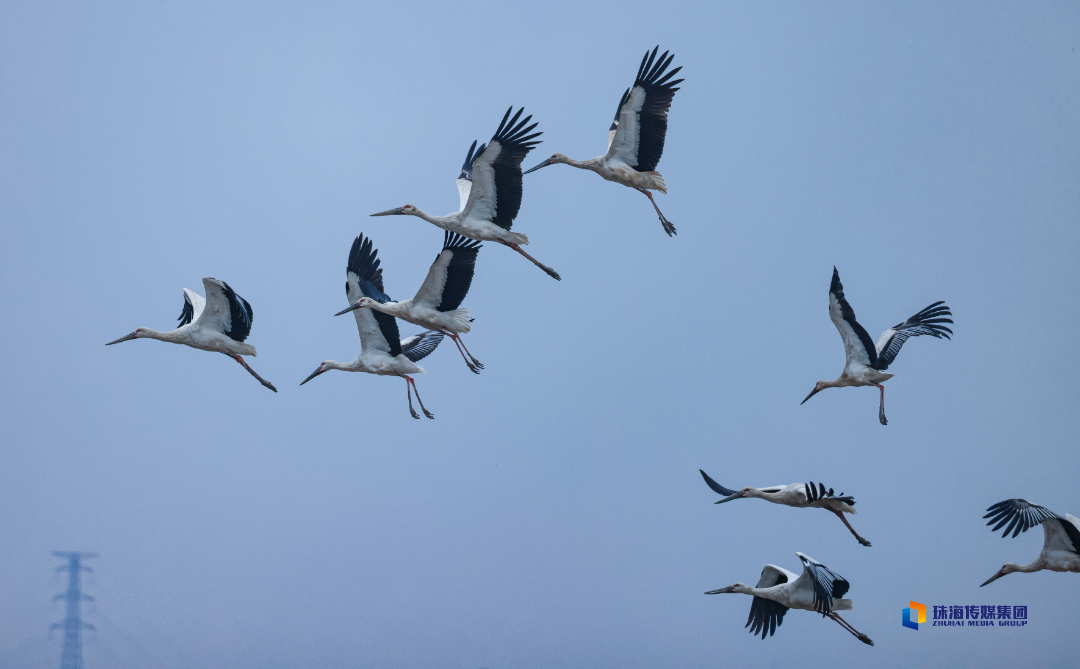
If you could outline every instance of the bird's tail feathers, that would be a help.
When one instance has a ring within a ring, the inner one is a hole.
[[[522,245],[529,245],[529,238],[525,234],[508,231],[506,235],[510,238],[506,240],[513,244]]]
[[[256,347],[252,345],[244,343],[239,343],[238,345],[242,350],[240,355],[248,355],[252,357],[257,357]]]
[[[471,325],[472,319],[467,308],[460,308],[445,313],[454,323],[453,329],[459,333],[467,333],[471,331]]]
[[[662,176],[659,172],[654,171],[644,172],[644,174],[648,177],[650,182],[651,182],[649,187],[662,193],[667,194],[667,190],[666,185]]]

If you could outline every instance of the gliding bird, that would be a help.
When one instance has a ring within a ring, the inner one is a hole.
[[[660,211],[649,189],[667,193],[666,185],[662,176],[655,170],[663,151],[667,125],[667,115],[674,95],[683,79],[669,81],[682,67],[664,73],[674,57],[666,51],[656,60],[657,46],[651,53],[647,51],[641,62],[633,86],[624,93],[620,101],[615,118],[609,129],[609,144],[605,155],[578,162],[558,152],[524,173],[527,174],[546,166],[561,163],[595,172],[603,178],[637,190],[649,198],[666,232],[671,236],[676,234],[675,228]]]
[[[369,309],[358,309],[354,313],[361,341],[361,354],[349,364],[327,359],[299,385],[303,385],[317,376],[332,369],[400,377],[406,380],[410,415],[419,420],[410,400],[414,391],[425,417],[435,418],[423,405],[410,374],[424,374],[425,370],[414,364],[433,352],[443,337],[443,333],[425,332],[399,341],[399,333],[396,320],[393,316]],[[364,296],[360,286],[363,281],[382,293],[383,287],[381,272],[377,263],[362,264],[362,239],[370,251],[371,240],[363,240],[362,236],[356,238],[351,250],[347,272],[346,292],[351,304]]]
[[[1080,572],[1080,519],[1066,513],[1064,518],[1046,508],[1021,499],[1009,499],[989,507],[984,518],[990,518],[987,525],[998,523],[992,528],[995,532],[1008,522],[1003,534],[1004,539],[1012,530],[1014,538],[1031,527],[1041,524],[1044,531],[1044,544],[1038,558],[1030,564],[1005,563],[1000,570],[980,586],[984,586],[1005,575],[1016,572],[1030,573],[1041,570],[1064,572]]]
[[[483,365],[468,352],[458,334],[470,332],[472,319],[467,309],[459,308],[471,285],[479,244],[446,230],[442,250],[430,268],[422,285],[414,297],[408,300],[394,302],[384,293],[369,282],[359,279],[358,284],[364,296],[350,306],[334,315],[341,315],[362,308],[369,308],[401,319],[424,328],[440,332],[450,337],[456,344],[470,370],[478,374]],[[370,240],[360,235],[355,239],[349,265],[353,266],[353,255],[356,254],[357,276],[367,276],[378,270],[380,262]]]
[[[846,580],[820,563],[801,553],[796,552],[803,565],[803,573],[798,576],[792,572],[773,565],[765,565],[756,587],[752,588],[742,583],[704,593],[711,594],[739,593],[753,596],[750,614],[745,627],[751,627],[750,634],[757,635],[760,631],[762,639],[774,634],[777,627],[781,625],[785,614],[791,608],[814,611],[834,620],[861,641],[873,647],[873,642],[864,634],[858,632],[837,614],[836,610],[852,610],[851,599],[842,599],[850,587]]]
[[[862,545],[871,546],[870,542],[861,537],[846,520],[844,513],[856,514],[852,507],[855,503],[853,496],[846,496],[841,492],[839,496],[835,495],[832,488],[826,490],[823,484],[811,482],[807,484],[795,483],[784,486],[772,486],[764,488],[746,487],[737,491],[723,487],[706,474],[703,470],[698,469],[707,484],[714,492],[726,497],[714,503],[719,504],[736,499],[749,498],[758,498],[774,503],[799,508],[821,508],[833,512]]]
[[[205,289],[206,299],[187,289],[183,289],[185,303],[176,329],[167,333],[141,327],[127,335],[105,345],[110,345],[138,338],[149,338],[172,343],[186,345],[197,349],[225,354],[238,362],[265,387],[277,392],[273,385],[259,376],[240,356],[257,356],[256,347],[244,342],[250,333],[254,314],[249,303],[234,292],[228,283],[206,276],[202,281]]]
[[[479,147],[462,173],[471,172],[471,187],[466,203],[460,211],[443,216],[434,216],[411,204],[374,214],[371,216],[414,215],[443,229],[477,241],[493,241],[506,245],[531,261],[555,279],[562,280],[558,273],[538,261],[520,247],[529,244],[528,236],[510,230],[519,211],[522,197],[521,161],[539,141],[534,139],[542,132],[530,133],[538,124],[527,125],[532,116],[519,121],[523,107],[510,119],[511,106],[506,113],[490,142]],[[459,193],[464,195],[464,189],[459,176]]]
[[[881,392],[879,420],[882,425],[887,425],[884,409],[884,389],[881,384],[894,376],[884,372],[892,363],[906,340],[911,337],[923,335],[949,339],[952,331],[941,323],[952,323],[950,309],[941,301],[935,302],[903,322],[883,332],[875,346],[866,331],[857,321],[853,310],[845,299],[837,271],[834,267],[830,291],[830,317],[840,333],[845,346],[846,362],[842,375],[835,381],[822,380],[817,382],[813,390],[801,404],[825,388],[853,386],[876,386]]]

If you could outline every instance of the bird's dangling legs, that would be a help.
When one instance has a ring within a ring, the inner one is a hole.
[[[841,520],[858,541],[861,545],[869,547],[871,543],[860,536],[852,527],[844,516],[843,512],[833,509],[831,509]]]
[[[413,392],[415,393],[418,401],[425,416],[430,419],[434,419],[434,415],[427,410],[424,406],[421,399],[420,399],[418,391],[415,385],[415,381],[410,377],[406,376],[407,381],[412,385]],[[411,409],[411,402],[410,407]]]
[[[454,342],[470,370],[475,374],[479,374],[479,371],[466,355],[465,351],[462,350],[462,345],[453,334],[445,330],[438,331],[447,336],[449,336]]]
[[[450,337],[463,348],[474,365],[480,369],[484,369],[484,365],[469,352],[463,341],[457,333],[447,332]]]
[[[504,241],[503,244],[506,245],[519,253],[525,257],[548,274],[548,275],[557,280],[561,280],[561,276],[554,270],[542,264],[526,252],[517,244],[510,243]]]
[[[888,425],[884,410],[884,386],[879,384],[877,387],[879,388],[881,395],[879,413],[879,420],[882,425]]]
[[[231,357],[239,363],[255,378],[264,386],[277,393],[277,390],[273,385],[273,384],[263,379],[246,363],[240,355],[234,355],[229,357]]]
[[[664,216],[657,206],[653,197],[649,191],[645,189],[635,187],[635,189],[644,194],[648,197],[659,217],[665,231],[669,236],[673,236],[677,234],[676,230],[672,223]]]
[[[828,616],[840,624],[845,629],[851,633],[862,642],[872,646],[874,645],[873,641],[870,638],[856,630],[845,621],[835,612],[831,612]]]
[[[411,386],[411,379],[407,376],[401,376],[406,380],[407,384],[407,393],[409,408],[410,413],[413,418],[419,420],[419,415],[415,411],[411,402],[412,391]]]

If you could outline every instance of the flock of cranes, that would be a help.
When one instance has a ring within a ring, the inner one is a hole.
[[[361,342],[360,354],[348,364],[326,359],[300,385],[332,369],[403,378],[406,384],[410,416],[420,419],[411,402],[414,394],[424,416],[434,418],[421,401],[413,375],[425,373],[418,363],[433,352],[446,336],[453,341],[470,371],[478,374],[484,365],[467,349],[461,335],[471,332],[472,316],[462,305],[472,283],[481,242],[498,243],[517,252],[558,281],[561,275],[523,250],[530,238],[511,229],[521,206],[523,175],[550,165],[563,164],[595,172],[603,178],[637,190],[648,197],[667,235],[676,235],[675,226],[662,214],[650,191],[666,192],[665,179],[655,170],[663,151],[669,110],[681,79],[673,79],[682,67],[668,70],[674,56],[657,48],[645,53],[632,86],[621,96],[604,155],[578,162],[558,152],[524,173],[520,166],[541,133],[521,109],[508,108],[492,138],[485,144],[472,143],[456,182],[460,197],[460,210],[443,216],[432,215],[409,203],[371,216],[411,215],[445,230],[443,246],[413,298],[394,302],[385,291],[380,258],[372,240],[362,234],[355,238],[348,257],[346,291],[349,306],[335,315],[354,314]],[[875,386],[882,393],[878,421],[886,426],[883,383],[894,376],[886,372],[908,338],[924,335],[950,339],[951,310],[939,300],[883,333],[875,345],[854,315],[834,266],[829,293],[829,315],[842,337],[846,358],[843,374],[835,381],[819,380],[803,403],[825,388]],[[873,642],[842,619],[836,611],[852,609],[848,581],[810,557],[797,552],[804,569],[798,574],[767,564],[755,588],[740,583],[705,594],[740,593],[754,596],[746,626],[764,639],[776,632],[789,608],[814,611],[834,620],[866,645]],[[228,355],[271,391],[278,390],[254,371],[242,357],[256,355],[255,346],[245,343],[253,325],[253,307],[222,280],[203,278],[206,299],[185,288],[183,309],[176,329],[165,333],[143,327],[107,345],[140,338],[155,339]],[[986,517],[1015,536],[1041,523],[1046,537],[1039,558],[1027,566],[1007,562],[985,585],[1009,573],[1044,570],[1080,572],[1080,518],[1059,515],[1021,499],[1010,499],[991,506]],[[844,515],[854,513],[854,498],[814,482],[757,488],[727,489],[700,471],[709,488],[724,497],[715,504],[753,497],[792,507],[825,509],[836,515],[862,546],[872,545],[855,531]],[[402,339],[396,322],[400,319],[425,330]]]

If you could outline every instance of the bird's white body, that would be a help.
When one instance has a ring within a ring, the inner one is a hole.
[[[787,582],[770,587],[752,587],[741,584],[734,586],[732,592],[761,597],[775,601],[788,608],[815,611],[815,594],[813,578],[805,569],[800,576],[774,565],[766,565],[765,570],[773,569],[785,574],[788,578]],[[831,610],[852,610],[853,606],[852,599],[833,598],[831,604]]]
[[[526,235],[508,230],[494,224],[482,214],[478,212],[476,207],[468,211],[459,211],[443,216],[432,215],[413,205],[405,205],[399,213],[416,216],[442,229],[459,234],[470,239],[481,241],[491,241],[504,243],[512,245],[529,245],[529,240]],[[478,190],[474,185],[473,191]]]
[[[426,374],[425,370],[406,358],[402,353],[393,358],[386,352],[376,350],[365,350],[352,361],[345,363],[330,360],[323,362],[324,372],[331,369],[354,372],[362,372],[375,375],[396,376],[405,376],[411,374]]]
[[[1080,554],[1066,548],[1066,542],[1065,532],[1057,524],[1043,522],[1044,536],[1044,545],[1037,559],[1029,565],[1021,567],[1016,571],[1029,572],[1044,570],[1080,573]],[[1080,531],[1080,519],[1067,513],[1064,518]]]
[[[610,153],[580,162],[561,154],[555,154],[549,159],[551,164],[565,164],[578,168],[594,172],[604,179],[613,182],[636,189],[655,190],[667,194],[667,189],[664,180],[660,173],[655,171],[639,172],[617,155]]]
[[[400,302],[379,303],[373,300],[365,302],[366,306],[427,329],[432,330],[443,330],[458,333],[468,333],[471,329],[471,317],[467,308],[461,308],[446,312],[439,312],[432,306],[423,302],[419,302],[414,298]]]

